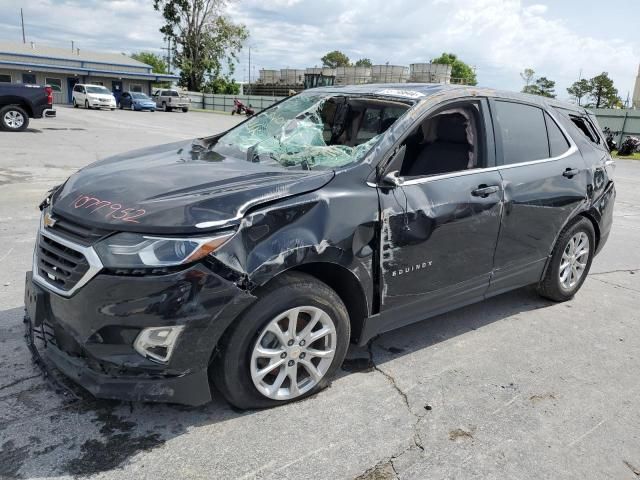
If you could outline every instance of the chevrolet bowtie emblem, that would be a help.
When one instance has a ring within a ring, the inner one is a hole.
[[[49,213],[45,213],[43,221],[45,227],[50,228],[51,228],[56,224],[57,220]]]

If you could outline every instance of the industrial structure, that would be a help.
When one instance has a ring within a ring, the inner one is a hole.
[[[634,91],[632,99],[632,108],[636,109],[640,109],[640,68],[639,66],[638,74],[636,79]]]
[[[303,70],[293,69],[276,70],[272,69],[262,69],[256,84],[245,86],[245,92],[257,95],[287,95],[289,91],[328,85],[343,85],[389,83],[461,83],[459,79],[452,79],[451,74],[452,65],[428,63],[414,63],[409,66],[382,64],[369,67],[361,66],[354,66],[331,68],[322,68],[314,67]]]
[[[57,48],[37,45],[33,42],[25,43],[0,42],[0,83],[14,83],[48,85],[54,90],[54,103],[70,103],[74,86],[78,83],[86,83],[103,85],[114,93],[117,99],[122,92],[127,90],[151,93],[152,83],[165,81],[174,82],[178,80],[179,76],[154,73],[152,67],[122,54],[91,52],[76,48]]]

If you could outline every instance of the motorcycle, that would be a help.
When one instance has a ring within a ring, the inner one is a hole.
[[[604,127],[603,132],[606,136],[605,138],[607,146],[610,152],[617,150],[617,143],[614,139],[614,136],[618,135],[619,132],[612,132],[609,127]]]
[[[255,114],[255,111],[251,108],[251,104],[248,107],[243,104],[240,100],[236,99],[234,99],[234,108],[231,113],[232,113],[232,115],[238,114],[240,115],[244,113],[247,116],[251,116]]]
[[[620,147],[618,151],[618,156],[627,156],[631,155],[636,152],[640,152],[640,140],[638,137],[628,136],[624,141]]]

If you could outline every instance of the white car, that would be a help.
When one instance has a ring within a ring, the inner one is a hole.
[[[101,85],[77,84],[74,87],[72,97],[72,102],[75,109],[81,106],[88,109],[95,108],[108,108],[112,110],[116,110],[116,101],[111,91]]]

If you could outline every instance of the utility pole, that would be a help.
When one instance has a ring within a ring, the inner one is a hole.
[[[249,69],[249,73],[248,82],[250,91],[252,91],[251,84],[251,46],[249,46],[248,49],[248,55]]]
[[[23,39],[23,43],[26,43],[25,30],[24,25],[24,21],[23,10],[22,8],[20,9],[21,19],[22,35]]]
[[[167,73],[171,74],[171,37],[167,37],[168,42],[168,46],[167,47],[163,47],[162,49],[167,50],[167,58],[166,56],[167,62]]]
[[[74,52],[74,42],[72,39],[71,44],[71,51]]]

